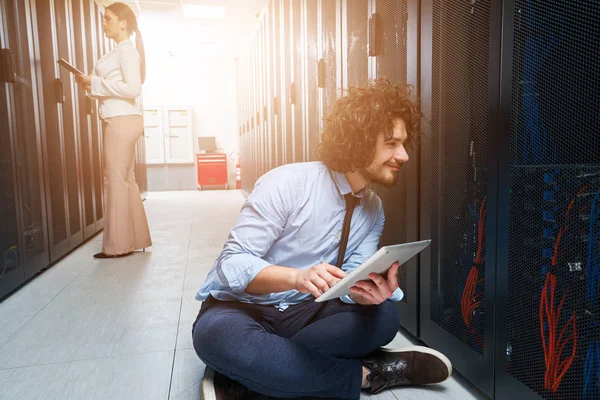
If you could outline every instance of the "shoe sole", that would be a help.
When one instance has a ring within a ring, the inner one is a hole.
[[[436,383],[440,383],[450,378],[452,371],[452,365],[449,359],[445,355],[440,352],[435,350],[428,347],[420,346],[411,346],[411,347],[391,349],[389,348],[380,348],[379,350],[390,353],[396,353],[412,351],[415,352],[429,354],[434,356],[441,360],[446,366],[448,370],[448,376],[442,381]]]
[[[205,400],[216,400],[216,394],[214,384],[214,379],[215,371],[210,368],[206,366],[204,376],[201,383],[202,397]]]

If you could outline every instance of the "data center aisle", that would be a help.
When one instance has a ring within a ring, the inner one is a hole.
[[[150,193],[145,203],[154,244],[146,253],[137,253],[128,258],[112,260],[95,260],[91,256],[101,248],[101,233],[79,248],[0,304],[0,400],[56,399],[66,400],[75,399],[200,399],[200,383],[204,368],[192,348],[190,329],[200,304],[194,300],[194,295],[221,249],[245,199],[239,191]],[[476,399],[484,397],[458,376],[444,384],[426,389],[398,389],[372,398],[380,399]],[[391,344],[408,344],[408,340],[400,334]]]

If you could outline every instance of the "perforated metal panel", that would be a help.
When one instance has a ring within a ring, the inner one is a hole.
[[[377,32],[378,52],[376,58],[376,78],[386,78],[397,84],[405,84],[407,80],[407,22],[408,16],[407,1],[385,0],[377,0],[376,4],[377,24],[378,22]],[[417,238],[408,238],[408,200],[409,190],[416,190],[416,188],[409,188],[409,174],[411,170],[417,168],[417,162],[410,162],[400,172],[398,183],[394,188],[377,187],[377,194],[381,197],[384,207],[386,222],[380,243],[382,245],[389,245],[408,242]],[[405,295],[401,302],[406,303],[411,288],[407,280],[407,267],[406,263],[399,269],[399,285]],[[409,210],[413,213],[417,210]]]
[[[600,397],[600,328],[598,292],[600,241],[600,136],[597,132],[597,119],[600,114],[600,69],[598,65],[600,54],[599,2],[589,0],[566,2],[533,0],[518,0],[515,7],[510,152],[510,203],[508,266],[508,298],[506,326],[506,372],[546,399],[596,399]]]
[[[302,0],[291,0],[292,23],[291,32],[293,43],[293,52],[294,54],[292,66],[293,70],[293,85],[294,89],[291,94],[292,98],[294,119],[294,162],[300,162],[307,161],[304,157],[304,138],[303,109],[303,94],[302,90],[304,78],[302,65],[304,60],[300,37],[302,37],[302,22],[303,4]]]
[[[488,2],[454,2],[435,0],[433,4],[433,33],[431,151],[431,229],[432,245],[431,249],[430,302],[430,316],[433,321],[478,353],[483,355],[484,335],[484,297],[486,214],[487,165],[488,85],[490,6]]]
[[[365,86],[368,82],[368,30],[369,4],[369,0],[348,0],[346,13],[347,33],[346,39],[347,43],[347,57],[348,63],[347,78],[348,87],[357,86]]]
[[[304,105],[306,112],[307,123],[306,146],[305,153],[308,157],[307,161],[316,161],[316,148],[319,142],[319,119],[320,113],[318,99],[318,32],[317,28],[318,20],[318,2],[314,1],[307,1],[305,9],[305,30],[306,34],[305,38],[306,52],[306,76],[307,80],[306,91],[306,101]]]
[[[322,0],[322,30],[323,52],[323,57],[325,64],[325,83],[323,111],[324,116],[327,116],[331,110],[331,107],[337,98],[337,70],[338,66],[337,57],[339,49],[336,48],[339,33],[337,30],[336,16],[340,13],[336,5],[336,0]]]
[[[395,0],[377,0],[376,5],[376,12],[379,18],[379,33],[378,40],[382,41],[378,49],[376,73],[378,77],[385,77],[395,82],[401,83],[405,83],[407,79],[407,38],[408,0],[403,0],[399,1]]]

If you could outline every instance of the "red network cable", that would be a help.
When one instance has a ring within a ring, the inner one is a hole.
[[[554,305],[556,282],[556,277],[553,273],[547,272],[545,282],[540,301],[539,318],[540,316],[540,332],[542,340],[546,370],[544,380],[544,388],[553,392],[557,391],[562,378],[573,362],[576,352],[577,339],[576,320],[576,313],[574,312],[572,316],[561,330],[558,338],[556,337],[562,309],[568,290],[564,293],[559,306],[555,312]],[[572,199],[565,213],[564,224],[560,227],[555,244],[551,265],[556,268],[561,239],[565,236],[569,226],[569,214],[577,199],[590,185],[586,185],[578,191],[576,197]],[[560,361],[564,349],[570,340],[572,340],[572,350],[571,355],[561,362]],[[572,326],[572,334],[565,339],[563,339],[568,326]],[[547,338],[544,329],[545,318],[547,318],[548,332]]]
[[[576,200],[590,185],[587,185],[580,189],[575,198],[573,198],[569,205],[565,214],[564,224],[560,227],[559,231],[554,248],[553,256],[552,261],[552,266],[556,266],[557,264],[558,251],[561,240],[564,235],[565,235],[568,228],[568,222],[569,214]]]
[[[486,196],[483,200],[480,209],[478,227],[478,246],[474,263],[475,265],[472,266],[466,281],[461,301],[461,311],[463,320],[466,326],[470,327],[472,318],[474,313],[481,305],[481,297],[483,293],[475,294],[477,285],[483,282],[483,279],[479,280],[479,272],[478,265],[482,265],[485,261],[483,254],[485,227],[485,218],[487,213],[486,204]]]
[[[577,345],[576,313],[575,311],[558,335],[558,326],[560,321],[562,309],[568,290],[563,295],[557,310],[555,310],[555,300],[556,276],[549,271],[546,276],[545,282],[540,302],[539,314],[540,320],[540,327],[546,370],[544,378],[544,388],[556,393],[563,377],[574,361]],[[561,361],[562,354],[565,348],[572,340],[572,348],[570,356]],[[548,327],[548,336],[547,338],[544,329],[544,323],[546,319]],[[572,331],[570,335],[565,338],[565,334],[570,325],[572,327]]]

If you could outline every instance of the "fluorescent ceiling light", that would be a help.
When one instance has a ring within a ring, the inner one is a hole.
[[[184,18],[195,19],[224,19],[225,13],[225,7],[221,6],[194,5],[189,4],[183,4]]]

